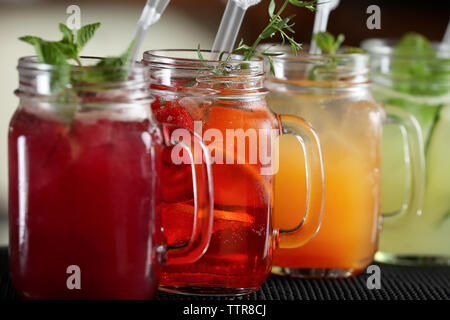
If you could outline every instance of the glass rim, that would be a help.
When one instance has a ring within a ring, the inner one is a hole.
[[[205,59],[201,60],[198,56],[198,51],[203,55],[218,54],[223,54],[220,52],[215,52],[210,50],[182,49],[152,49],[144,52],[142,61],[144,62],[167,66],[174,66],[171,68],[179,68],[181,69],[186,68],[204,70],[209,70],[212,68],[225,64],[233,66],[238,66],[245,63],[246,67],[245,70],[249,70],[252,74],[264,73],[264,59],[258,56],[254,56],[249,60],[237,59],[237,57],[244,57],[243,55],[224,52],[227,54],[231,54],[232,59],[228,60],[210,59]],[[191,54],[193,57],[186,57],[175,54],[179,53],[187,55]]]
[[[156,53],[169,52],[167,53],[174,52],[184,52],[199,53],[197,52],[206,53],[214,53],[221,54],[222,52],[203,49],[199,50],[195,49],[150,49],[152,50],[147,50],[143,53],[144,57],[147,56],[151,56],[159,58],[170,58],[175,60],[190,61],[200,61],[200,59],[176,57],[177,56],[166,56]],[[233,63],[242,63],[244,60],[237,60],[239,59],[230,60],[206,59],[201,61],[215,63],[213,62],[220,63],[228,62]],[[263,61],[263,59],[257,56],[253,56],[251,60],[245,60],[247,62],[254,62]],[[238,56],[244,56],[240,54],[225,52],[224,50],[223,54],[230,54],[235,57]]]
[[[335,54],[313,53],[308,52],[309,45],[302,46],[302,48],[297,51],[297,55],[294,54],[290,45],[286,44],[283,45],[278,43],[265,43],[258,46],[257,48],[268,48],[266,49],[274,48],[281,51],[271,50],[267,52],[276,53],[282,53],[277,56],[272,56],[272,59],[277,60],[282,60],[296,62],[294,61],[305,62],[315,62],[313,61],[322,62],[328,62],[332,58],[341,58],[342,61],[348,60],[363,59],[369,59],[369,52],[353,53],[344,53],[340,51],[343,49],[351,47],[345,46]]]
[[[69,64],[61,65],[55,65],[38,62],[37,55],[20,57],[17,68],[19,72],[19,88],[15,91],[17,96],[27,92],[44,96],[57,94],[63,89],[87,91],[102,91],[125,90],[128,92],[136,92],[145,88],[151,83],[150,68],[139,62],[132,65],[120,66],[96,66],[95,63],[100,61],[101,57],[87,56],[79,57],[84,64],[83,66]],[[58,85],[54,87],[52,81],[63,75],[65,80]],[[83,74],[87,71],[92,72],[92,78],[85,78]],[[109,71],[113,77],[109,77]],[[70,79],[65,78],[66,74]],[[102,77],[104,73],[107,77]],[[102,75],[98,79],[97,75]],[[117,75],[121,76],[116,78]]]
[[[430,42],[434,51],[432,54],[398,53],[395,49],[401,39],[385,38],[370,38],[361,42],[361,47],[369,52],[370,56],[370,77],[374,84],[389,87],[397,86],[397,91],[399,91],[417,96],[429,96],[440,95],[449,90],[450,86],[449,78],[445,75],[450,71],[450,64],[446,61],[450,61],[450,46],[437,42]],[[417,64],[419,68],[410,68],[412,64]],[[417,69],[419,72],[413,72]],[[400,69],[396,68],[398,65]]]
[[[146,66],[138,61],[130,65],[122,66],[107,66],[85,65],[81,66],[73,64],[61,65],[54,65],[45,63],[37,62],[37,55],[32,55],[28,56],[24,56],[19,58],[18,62],[17,69],[26,69],[40,71],[54,71],[67,68],[74,72],[81,72],[85,69],[96,70],[123,70],[132,71],[134,74],[140,72],[144,72],[150,69]],[[99,61],[103,57],[95,56],[80,56],[80,61],[93,61],[91,62]]]
[[[332,54],[311,54],[304,49],[298,51],[296,56],[292,51],[292,48],[288,44],[266,43],[259,46],[259,52],[263,50],[273,54],[281,54],[272,57],[273,73],[266,72],[266,81],[281,81],[286,84],[293,85],[300,87],[306,87],[337,90],[348,90],[354,87],[360,88],[368,83],[369,67],[369,55],[366,53],[350,53],[346,54],[342,53]],[[266,60],[266,64],[270,63]]]
[[[371,38],[361,41],[361,48],[365,50],[372,56],[389,56],[398,59],[419,59],[423,60],[432,59],[446,59],[450,58],[450,46],[439,42],[433,41],[430,42],[432,46],[436,51],[436,55],[405,54],[401,54],[394,52],[395,46],[399,43],[400,39],[390,38]]]

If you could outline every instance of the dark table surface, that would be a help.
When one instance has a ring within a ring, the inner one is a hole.
[[[239,300],[368,300],[414,300],[443,299],[450,300],[450,267],[411,267],[384,265],[380,263],[381,273],[381,289],[367,289],[367,280],[370,274],[364,272],[358,276],[345,279],[297,279],[271,275],[258,291],[249,295],[233,298]],[[9,278],[7,248],[0,246],[0,300],[14,300],[19,299]],[[229,299],[231,298],[187,296],[159,292],[155,299],[162,300],[190,300]]]

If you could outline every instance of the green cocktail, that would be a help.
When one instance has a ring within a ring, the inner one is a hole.
[[[373,84],[372,92],[376,100],[385,106],[401,108],[414,116],[418,123],[417,127],[423,140],[423,150],[425,162],[423,193],[423,204],[417,208],[407,208],[410,185],[409,169],[403,160],[408,154],[401,148],[404,135],[398,127],[386,127],[383,134],[382,183],[382,211],[386,213],[395,213],[386,215],[383,231],[380,235],[379,250],[375,259],[385,262],[409,264],[450,264],[450,49],[439,46],[434,47],[422,36],[415,34],[408,34],[397,43],[391,43],[381,40],[368,40],[363,43],[363,47],[371,53],[372,61],[371,71]],[[402,211],[407,211],[403,214],[394,214]]]

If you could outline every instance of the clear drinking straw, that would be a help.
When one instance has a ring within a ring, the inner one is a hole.
[[[442,42],[444,46],[450,46],[450,21],[447,27],[446,31],[444,35],[443,41]]]
[[[326,1],[321,1],[317,3],[317,10],[315,14],[315,17],[313,29],[313,34],[310,47],[310,54],[320,54],[321,52],[314,40],[314,34],[322,32],[325,32],[327,28],[327,24],[330,12],[336,8],[339,4],[339,0],[324,0]]]
[[[135,43],[130,57],[130,64],[132,64],[136,61],[137,55],[141,47],[145,37],[145,35],[149,26],[152,25],[158,21],[166,8],[170,1],[171,0],[148,0],[143,10],[140,18],[137,23],[138,26],[135,34],[134,39]]]
[[[217,52],[216,56],[217,56],[224,51],[228,52],[232,51],[239,31],[241,25],[246,11],[249,7],[258,4],[262,0],[228,0],[224,14],[223,14],[221,22],[212,48],[212,52]]]

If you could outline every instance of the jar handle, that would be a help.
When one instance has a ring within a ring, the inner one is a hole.
[[[279,229],[279,243],[277,243],[279,248],[293,248],[302,246],[313,238],[319,230],[322,221],[324,202],[324,166],[319,138],[313,127],[301,118],[290,115],[277,115],[282,134],[290,134],[295,135],[302,146],[305,154],[307,192],[306,207],[304,215],[299,225],[293,229],[289,230],[285,230]]]
[[[392,123],[397,125],[400,129],[404,138],[405,156],[405,162],[407,169],[407,181],[405,194],[409,194],[409,196],[405,197],[402,205],[400,209],[396,211],[387,213],[382,213],[385,221],[391,221],[391,219],[397,219],[404,216],[409,216],[410,214],[419,215],[422,213],[425,189],[425,158],[424,141],[420,125],[414,116],[408,112],[398,107],[386,105],[384,105],[387,117],[387,123]]]
[[[175,130],[184,130],[194,143],[200,145],[204,160],[199,163],[195,163],[194,158],[194,154],[192,144],[188,145],[181,141],[173,141],[170,133],[174,128],[169,129],[169,124],[163,124],[162,128],[165,144],[169,146],[178,146],[187,152],[189,159],[192,169],[193,191],[194,197],[194,220],[192,233],[190,238],[186,243],[174,245],[168,244],[167,249],[166,265],[176,265],[193,263],[202,257],[208,248],[211,237],[213,224],[213,212],[214,206],[211,161],[209,150],[198,135],[188,129],[180,128]]]

